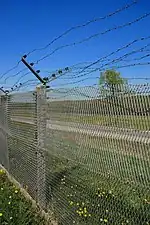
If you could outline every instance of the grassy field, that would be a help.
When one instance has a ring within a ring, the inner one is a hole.
[[[149,188],[150,180],[149,176],[150,166],[149,160],[150,156],[149,145],[141,143],[124,140],[118,140],[110,138],[101,138],[61,131],[51,130],[47,130],[46,141],[46,149],[45,153],[46,167],[46,188],[47,208],[54,213],[53,217],[57,218],[59,225],[69,225],[73,224],[80,225],[98,225],[102,224],[119,225],[150,225],[150,192]],[[28,186],[28,191],[34,198],[36,197],[37,161],[36,151],[37,149],[35,145],[36,141],[35,129],[33,125],[13,122],[12,125],[13,136],[9,140],[10,164],[12,173],[18,181]]]
[[[54,119],[54,120],[63,121],[73,122],[85,124],[90,124],[113,127],[126,128],[140,130],[149,130],[150,124],[150,117],[148,116],[110,116],[92,115],[87,116],[85,115],[64,114],[56,114],[50,117]]]
[[[47,223],[39,216],[40,209],[33,209],[32,204],[32,203],[23,196],[18,188],[8,180],[8,178],[4,170],[0,169],[0,224],[3,225],[29,225],[43,225]]]
[[[150,184],[149,174],[150,166],[148,161],[149,147],[134,143],[134,146],[131,143],[106,139],[98,139],[91,137],[75,135],[72,133],[52,131],[54,133],[48,135],[49,139],[49,150],[47,154],[47,179],[52,188],[53,209],[55,209],[56,216],[59,220],[61,225],[69,224],[69,220],[76,224],[92,224],[97,225],[106,223],[115,225],[122,224],[140,225],[149,224],[150,220],[150,201],[149,182]]]

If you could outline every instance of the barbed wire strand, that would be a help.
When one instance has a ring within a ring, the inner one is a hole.
[[[27,70],[27,68],[25,68],[16,73],[10,76],[5,78],[3,84],[6,84],[7,80],[8,80],[17,76],[23,72]]]
[[[51,52],[50,53],[45,55],[39,59],[34,62],[34,64],[37,64],[42,61],[54,54],[56,52],[64,48],[75,46],[83,43],[88,41],[101,35],[104,35],[112,31],[124,28],[128,26],[130,26],[140,21],[149,16],[150,16],[150,13],[147,13],[134,20],[130,22],[110,28],[102,32],[97,33],[90,36],[79,41],[64,45],[61,46],[55,49]]]
[[[11,68],[5,72],[1,74],[0,79],[1,79],[6,75],[15,69],[18,68],[19,65],[21,61],[20,59],[16,64],[16,65]]]
[[[122,56],[123,57],[120,57],[117,59],[112,60],[111,62],[104,65],[104,66],[109,65],[113,63],[120,61],[118,60],[123,61],[124,58],[132,54],[134,54],[138,52],[142,52],[146,47],[150,46],[150,44],[148,44],[143,47],[137,50],[135,50]],[[23,74],[12,87],[13,88],[17,85],[19,81],[27,75],[31,73],[30,72],[26,72],[28,73]],[[5,79],[5,84],[7,80],[18,75],[26,69],[24,69],[15,74]],[[63,73],[56,77],[50,80],[52,81],[61,77],[67,74],[68,74],[68,70],[67,72]],[[150,54],[148,54],[139,58],[131,59],[134,60],[139,60],[150,56]],[[86,75],[80,75],[75,77],[71,77],[74,78],[76,78],[81,77]],[[69,70],[70,68],[69,73],[70,71],[74,66],[73,64],[73,66],[69,68]],[[55,73],[57,72],[58,75],[58,71],[56,71],[53,73],[57,74]],[[102,59],[101,63],[103,61]],[[51,78],[50,76],[49,79]]]
[[[112,65],[112,64],[117,62],[118,63],[124,61],[124,58],[128,57],[128,56],[133,54],[136,52],[134,51],[131,52],[126,54],[118,58],[113,60],[110,62],[106,63],[102,65],[100,66],[102,67],[96,68],[98,70],[104,69],[105,71],[105,66],[109,66]],[[136,58],[134,58],[134,61],[140,60],[150,57],[150,54],[146,54],[146,55]],[[87,73],[83,73],[85,74],[78,75],[75,77],[74,78],[84,77],[85,76],[89,74]],[[131,61],[133,61],[132,59]],[[93,70],[95,71],[95,69]]]
[[[55,42],[68,34],[74,30],[78,30],[77,29],[85,27],[91,24],[92,23],[94,23],[101,20],[104,20],[113,16],[119,13],[128,9],[139,2],[137,1],[139,0],[135,0],[130,3],[113,12],[106,15],[102,17],[95,18],[82,24],[74,26],[68,29],[64,32],[55,38],[53,40],[43,47],[34,49],[31,51],[27,53],[27,57],[28,56],[33,53],[37,51],[39,51],[44,50],[49,47]]]
[[[146,36],[148,37],[142,37],[134,40],[130,42],[122,47],[118,48],[117,50],[113,51],[105,56],[102,57],[92,63],[87,66],[86,65],[80,73],[81,73],[85,71],[85,69],[89,68],[94,65],[95,65],[101,61],[102,60],[106,59],[111,56],[125,49],[126,49],[136,43],[140,41],[144,41],[150,39],[150,36]]]
[[[49,43],[45,46],[41,48],[32,49],[34,50],[28,52],[27,55],[28,56],[34,52],[36,51],[43,50],[47,48],[53,44],[55,42],[65,36],[72,31],[80,28],[85,27],[91,24],[92,23],[98,22],[98,21],[106,19],[111,17],[119,13],[128,9],[138,3],[138,0],[135,0],[130,3],[124,6],[123,6],[115,11],[111,13],[110,13],[107,15],[101,17],[95,18],[82,24],[74,26],[70,28],[64,32],[60,35],[55,38]],[[11,68],[5,72],[1,74],[0,79],[1,79],[6,75],[18,67],[21,61],[22,60],[19,60],[16,65]]]
[[[18,84],[22,78],[23,78],[30,74],[32,75],[32,73],[30,72],[28,72],[24,74],[20,77],[19,78],[13,85],[12,88]]]
[[[85,78],[77,81],[67,82],[69,83],[64,83],[57,85],[53,85],[53,87],[57,87],[62,86],[60,87],[64,86],[72,84],[70,85],[72,85],[83,82],[84,81],[91,79],[99,79],[99,77],[87,77]],[[146,66],[150,65],[150,62],[146,62],[140,63],[139,61],[139,63],[125,64],[127,65],[115,66],[112,68],[117,69],[124,68],[128,67],[141,66]],[[94,70],[88,73],[89,74],[90,74],[94,72],[98,71],[102,72],[100,71],[103,71],[98,68],[94,69],[92,69]],[[110,66],[109,69],[111,69]]]

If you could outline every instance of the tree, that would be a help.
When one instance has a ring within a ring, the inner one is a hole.
[[[106,70],[105,72],[101,72],[100,75],[99,83],[100,87],[101,93],[106,95],[109,96],[114,96],[120,94],[118,93],[122,93],[125,92],[127,85],[126,87],[127,82],[128,81],[123,78],[122,78],[120,73],[114,70]]]

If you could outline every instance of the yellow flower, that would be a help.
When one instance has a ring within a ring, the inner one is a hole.
[[[2,215],[4,214],[0,213],[0,217],[2,217]]]
[[[5,189],[1,188],[2,191]]]
[[[11,203],[12,202],[8,202],[9,206]]]
[[[85,214],[87,211],[86,206],[84,209]]]
[[[10,220],[12,220],[12,217],[10,217]]]
[[[9,196],[10,200],[12,197],[13,196]]]
[[[79,206],[79,203],[75,204],[78,206]]]
[[[84,214],[84,217],[87,217],[87,214]]]
[[[5,174],[5,170],[1,169],[0,170],[0,174]]]
[[[73,205],[73,201],[70,201],[70,205]]]
[[[106,219],[104,219],[104,222],[107,223],[109,221]]]
[[[91,214],[89,214],[89,217],[91,217]]]
[[[18,192],[18,190],[15,190],[16,195]]]

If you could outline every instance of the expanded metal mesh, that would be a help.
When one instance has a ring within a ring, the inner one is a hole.
[[[62,225],[69,225],[73,224],[84,225],[101,225],[99,224],[123,225],[127,224],[134,225],[150,225],[150,172],[150,84],[145,85],[128,85],[121,87],[113,87],[110,91],[105,88],[102,92],[99,86],[94,86],[63,89],[45,90],[45,88],[39,88],[34,92],[14,94],[6,97],[5,101],[1,101],[0,120],[0,138],[4,138],[0,153],[0,163],[7,164],[9,161],[9,171],[22,185],[27,186],[28,191],[37,202],[56,220],[55,224]],[[2,123],[4,117],[7,118],[5,124]]]

